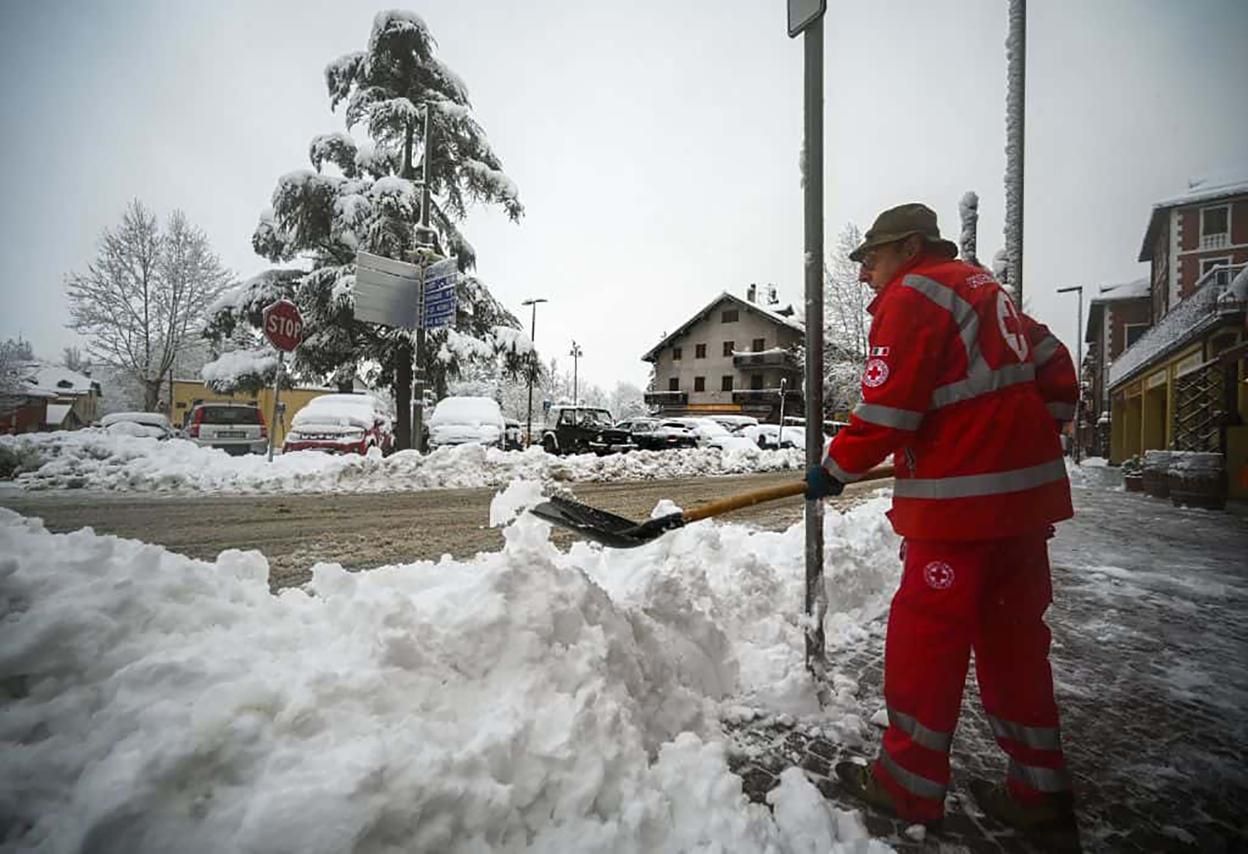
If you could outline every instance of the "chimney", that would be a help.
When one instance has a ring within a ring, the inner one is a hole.
[[[751,283],[748,287],[746,297],[748,302],[755,303],[757,300],[757,286],[755,283]]]
[[[776,305],[779,301],[777,293],[777,287],[773,284],[769,284],[767,288],[768,300],[768,305]]]

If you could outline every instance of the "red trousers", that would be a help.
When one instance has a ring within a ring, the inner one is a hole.
[[[1028,803],[1070,789],[1060,745],[1059,720],[1048,659],[1050,633],[1042,618],[1052,598],[1045,531],[1007,539],[969,542],[907,540],[903,546],[904,577],[891,605],[886,642],[884,693],[890,722],[873,772],[892,796],[899,814],[908,820],[925,821],[943,816],[945,794],[950,778],[949,752],[960,709],[970,653],[974,650],[982,704],[999,744],[1010,758],[1007,782],[1014,797]]]

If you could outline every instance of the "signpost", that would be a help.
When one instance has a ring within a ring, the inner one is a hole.
[[[284,353],[294,351],[302,339],[303,321],[297,306],[288,299],[280,299],[265,308],[262,314],[264,335],[279,350],[277,370],[275,374],[273,410],[270,424],[267,460],[271,463],[279,409],[280,385],[284,368]]]
[[[804,257],[806,350],[805,363],[806,462],[808,467],[822,464],[823,450],[823,280],[823,16],[826,10],[826,0],[788,0],[788,31],[790,38],[804,33],[804,212],[805,252]],[[805,510],[805,563],[806,664],[818,684],[822,684],[825,670],[823,617],[826,612],[826,593],[823,582],[823,507],[822,502],[807,500]]]
[[[411,439],[412,446],[420,448],[424,389],[423,370],[424,333],[428,330],[449,327],[454,324],[457,308],[458,263],[456,258],[441,259],[422,265],[400,261],[360,251],[356,257],[355,303],[354,314],[356,320],[417,332],[414,360],[418,372],[413,400],[417,414]]]

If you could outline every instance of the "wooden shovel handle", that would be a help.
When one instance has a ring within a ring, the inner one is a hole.
[[[804,494],[806,489],[805,480],[742,493],[705,504],[684,512],[683,516],[685,523],[690,523],[761,503]],[[894,476],[894,467],[886,466],[870,470],[853,483],[859,483],[890,478]]]

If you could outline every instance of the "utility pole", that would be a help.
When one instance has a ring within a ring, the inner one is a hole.
[[[578,366],[579,358],[584,354],[582,349],[573,339],[572,348],[569,354],[574,358],[574,374],[573,407],[579,406],[578,381]]]
[[[1057,289],[1057,293],[1063,293],[1076,292],[1078,297],[1076,341],[1077,351],[1075,366],[1076,379],[1078,394],[1075,406],[1072,435],[1073,443],[1072,456],[1076,464],[1080,463],[1081,451],[1080,445],[1082,397],[1082,339],[1083,335],[1082,312],[1082,300],[1083,286],[1072,286]]]
[[[1025,127],[1026,11],[1026,0],[1009,0],[1008,18],[1007,57],[1006,150],[1007,159],[1006,172],[1005,247],[1008,264],[1008,278],[1018,306],[1023,306],[1024,202]]]
[[[526,447],[531,445],[532,412],[533,404],[533,386],[536,363],[530,369],[528,381],[528,394],[527,421],[525,443]],[[530,340],[531,345],[535,342],[535,318],[537,305],[549,301],[544,298],[532,298],[522,302],[522,306],[531,306],[531,317]],[[536,360],[536,351],[534,347],[533,358]]]

